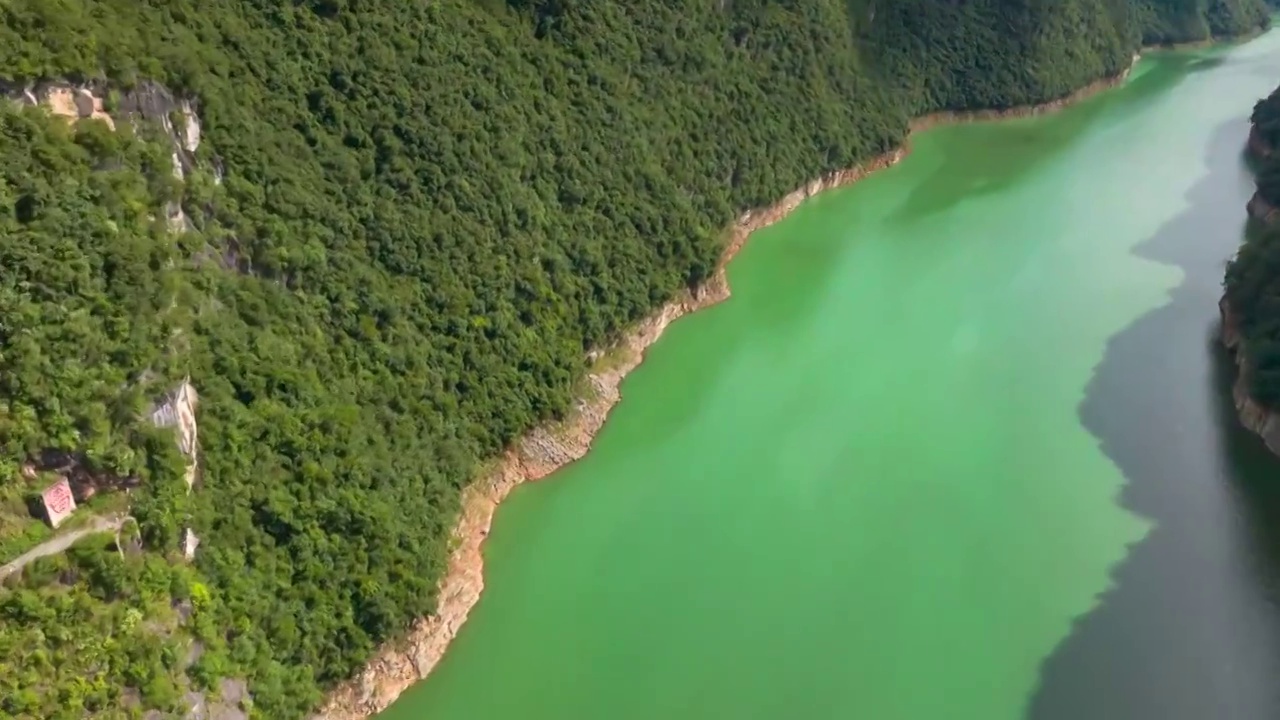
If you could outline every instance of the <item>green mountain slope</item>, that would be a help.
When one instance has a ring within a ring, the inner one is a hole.
[[[1280,269],[1280,225],[1267,211],[1280,206],[1280,155],[1275,154],[1280,140],[1280,87],[1256,104],[1251,117],[1253,129],[1250,141],[1250,160],[1254,166],[1257,191],[1249,209],[1254,216],[1246,241],[1228,266],[1224,281],[1225,297],[1241,342],[1238,352],[1247,374],[1243,377],[1249,396],[1269,411],[1280,409]]]
[[[1261,0],[853,0],[612,3],[577,0],[309,0],[13,0],[0,7],[0,79],[13,97],[40,80],[88,82],[114,107],[158,83],[196,102],[203,138],[181,180],[174,177],[171,142],[152,122],[112,133],[91,120],[70,126],[35,109],[0,102],[0,518],[0,549],[17,550],[32,537],[27,509],[49,476],[24,476],[23,464],[52,449],[68,453],[93,478],[138,478],[130,501],[144,551],[120,558],[107,540],[31,566],[0,592],[0,711],[20,717],[108,716],[119,707],[179,709],[185,689],[208,691],[226,677],[246,677],[260,717],[298,718],[414,618],[432,612],[460,491],[482,463],[536,424],[564,416],[587,365],[585,355],[714,270],[726,225],[744,208],[766,204],[824,171],[845,168],[901,143],[910,117],[933,110],[1004,107],[1050,100],[1127,67],[1139,45],[1242,33],[1267,23]],[[188,496],[172,439],[139,420],[150,402],[186,375],[200,391],[200,483]],[[179,534],[190,526],[202,540],[192,566],[178,559]],[[179,205],[193,227],[170,233],[165,219]]]

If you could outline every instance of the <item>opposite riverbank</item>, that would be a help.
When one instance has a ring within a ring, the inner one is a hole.
[[[1240,328],[1241,323],[1238,308],[1233,307],[1226,292],[1219,301],[1221,324],[1221,342],[1235,359],[1236,377],[1232,387],[1232,395],[1238,418],[1244,427],[1260,437],[1273,454],[1280,455],[1280,415],[1255,398],[1251,388],[1257,370],[1245,346],[1246,340]],[[1255,110],[1254,119],[1245,147],[1245,155],[1256,163],[1267,164],[1274,162],[1274,149],[1257,124],[1259,111]],[[1262,190],[1257,188],[1246,205],[1246,212],[1251,222],[1256,222],[1264,226],[1273,226],[1280,217],[1280,212],[1264,196]]]

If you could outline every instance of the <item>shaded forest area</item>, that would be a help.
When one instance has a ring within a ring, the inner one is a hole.
[[[1268,96],[1257,103],[1251,116],[1252,127],[1249,148],[1257,185],[1258,196],[1272,207],[1280,207],[1280,157],[1276,157],[1276,149],[1280,147],[1280,87]]]
[[[105,539],[35,563],[0,592],[0,714],[32,718],[131,717],[148,708],[180,713],[187,689],[209,691],[227,676],[248,678],[256,717],[304,717],[331,685],[360,667],[377,646],[433,610],[460,493],[482,464],[530,428],[568,413],[590,349],[602,347],[673,295],[713,273],[727,224],[743,209],[769,203],[822,172],[848,167],[901,143],[910,117],[934,110],[1008,107],[1051,100],[1127,67],[1139,46],[1242,34],[1268,24],[1262,0],[751,0],[619,2],[572,0],[12,0],[0,7],[0,80],[12,93],[37,80],[92,82],[118,93],[154,81],[195,100],[203,129],[197,169],[175,178],[168,140],[153,127],[53,120],[42,111],[0,102],[0,495],[30,501],[23,461],[49,448],[74,454],[94,473],[142,480],[131,501],[144,553],[118,554]],[[188,374],[200,392],[201,480],[187,496],[174,441],[139,419],[149,402]],[[189,524],[203,540],[193,566],[180,561],[177,536]],[[164,220],[168,203],[179,203],[195,228],[172,235]]]
[[[1224,283],[1226,298],[1235,316],[1243,342],[1242,347],[1250,372],[1248,378],[1251,396],[1268,409],[1280,409],[1280,224],[1256,218],[1251,220],[1250,233],[1237,255],[1228,265]],[[1254,169],[1257,185],[1257,196],[1265,206],[1280,207],[1280,156],[1275,150],[1280,144],[1280,87],[1255,105],[1251,118],[1253,128],[1249,148],[1249,159]]]

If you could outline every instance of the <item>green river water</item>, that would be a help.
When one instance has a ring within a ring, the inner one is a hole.
[[[1250,181],[1240,156],[1252,103],[1280,82],[1280,31],[1238,47],[1148,55],[1124,86],[1049,117],[943,128],[918,135],[908,160],[859,184],[822,195],[754,238],[729,268],[733,299],[675,324],[623,386],[624,396],[587,458],[543,482],[520,487],[500,510],[487,545],[487,592],[432,678],[407,692],[380,720],[770,719],[1269,718],[1280,716],[1280,615],[1272,597],[1280,543],[1258,538],[1257,527],[1280,520],[1280,496],[1243,492],[1230,478],[1280,474],[1221,409],[1222,371],[1211,344],[1222,266],[1240,239]]]

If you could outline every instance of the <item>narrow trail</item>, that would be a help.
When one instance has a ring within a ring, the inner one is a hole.
[[[110,517],[95,517],[86,525],[70,530],[42,543],[0,567],[0,581],[20,571],[28,564],[40,558],[61,553],[87,535],[105,532],[114,532],[120,529],[128,516],[121,515]]]

